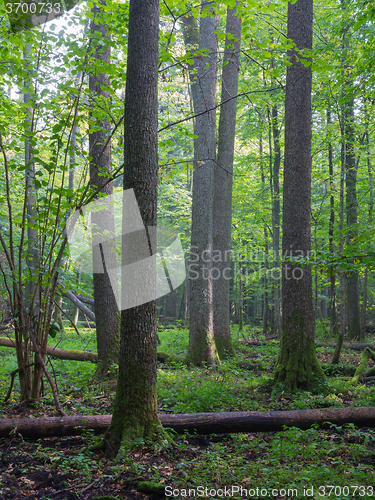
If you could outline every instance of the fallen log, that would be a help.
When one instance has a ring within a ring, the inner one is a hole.
[[[78,350],[69,350],[69,351],[56,348],[51,346],[47,346],[47,354],[53,357],[65,360],[89,361],[93,362],[97,362],[97,354],[93,352],[82,351]],[[15,341],[12,339],[4,338],[0,338],[0,346],[6,347],[10,347],[15,348]],[[34,346],[30,345],[31,351],[35,352]],[[22,342],[22,348],[24,348],[24,344]]]
[[[64,291],[66,292],[58,292],[63,296],[69,298],[73,304],[74,304],[89,318],[93,321],[95,321],[95,313],[92,311],[81,302],[82,301],[77,298],[77,296],[68,290]]]
[[[356,350],[361,350],[367,348],[375,348],[375,344],[373,343],[343,343],[342,346],[343,347]],[[328,343],[320,342],[316,342],[315,345],[317,347],[335,347],[336,343],[332,343],[332,342]]]
[[[89,361],[95,363],[98,361],[97,353],[78,350],[64,350],[56,348],[51,346],[47,346],[47,354],[52,357],[65,360],[84,361]],[[157,360],[160,362],[176,361],[175,357],[167,354],[167,353],[159,351],[157,354]],[[0,337],[0,346],[7,347],[15,348],[15,342],[13,339],[5,338]],[[33,345],[30,345],[31,350],[35,352]],[[21,347],[24,347],[23,343]]]
[[[230,412],[183,414],[158,414],[163,427],[174,429],[178,433],[191,432],[195,431],[200,434],[224,433],[281,431],[286,426],[307,429],[316,424],[323,428],[329,428],[331,424],[340,425],[351,423],[359,427],[375,427],[375,407],[350,407],[348,408],[331,408],[304,410],[276,411],[264,412],[259,411],[249,412]],[[104,433],[111,421],[111,415],[89,415],[86,416],[50,417],[40,418],[0,418],[0,437],[8,437],[13,430],[13,435],[20,433],[23,437],[39,438],[43,437],[58,436],[79,435],[90,429],[98,433]]]

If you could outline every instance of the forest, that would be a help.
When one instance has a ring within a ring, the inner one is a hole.
[[[273,0],[200,0],[59,0],[55,2],[3,0],[0,9],[0,500],[108,500],[173,498],[358,499],[375,497],[375,280],[373,166],[375,154],[374,97],[375,7],[367,0]]]

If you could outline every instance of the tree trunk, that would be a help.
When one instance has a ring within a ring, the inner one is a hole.
[[[62,297],[61,295],[57,295],[56,298],[56,304],[59,306],[55,308],[55,315],[54,320],[59,326],[61,331],[65,330],[64,329],[62,318],[62,311],[61,313],[62,305]]]
[[[265,223],[263,227],[264,241],[264,252],[265,256],[264,267],[264,272],[263,285],[264,289],[263,296],[263,306],[262,329],[264,334],[266,335],[268,330],[269,310],[268,283],[268,274],[269,270],[268,255],[269,251],[268,238],[268,231],[267,226]],[[262,194],[262,205],[263,213],[265,210],[265,199],[264,195],[266,187],[265,184],[265,178],[263,164],[263,152],[262,135],[261,133],[259,140],[260,166],[261,172]]]
[[[214,339],[213,324],[213,292],[212,288],[213,264],[212,260],[213,240],[214,169],[215,163],[215,120],[216,114],[214,110],[204,113],[196,118],[196,133],[197,137],[194,141],[194,167],[192,201],[192,218],[189,287],[190,302],[189,333],[189,344],[187,356],[187,361],[195,365],[206,363],[214,367],[219,361]],[[207,55],[198,57],[196,78],[191,86],[195,114],[213,108],[216,104],[217,63],[218,41],[216,31],[218,27],[219,16],[215,14],[216,5],[203,0],[201,4],[202,10],[200,23],[199,42],[199,50],[207,51]]]
[[[346,332],[347,322],[346,292],[346,277],[345,273],[341,272],[340,277],[340,284],[339,288],[340,296],[340,313],[339,334],[331,364],[338,364],[339,362],[341,349]],[[341,158],[340,187],[340,201],[339,224],[339,254],[343,253],[345,237],[343,231],[344,227],[344,216],[345,194],[344,183],[345,185],[345,145],[343,141],[342,145]]]
[[[151,239],[150,227],[156,226],[157,218],[158,150],[158,46],[159,24],[159,0],[130,0],[129,9],[129,19],[127,69],[124,118],[124,190],[133,188],[138,203],[139,209],[144,224],[150,252],[156,242]],[[118,377],[112,422],[106,433],[104,441],[108,455],[115,456],[129,448],[134,439],[155,439],[160,423],[157,413],[156,378],[157,327],[156,318],[156,299],[121,312],[121,340]],[[156,276],[150,277],[154,281],[156,287]],[[123,293],[125,286],[130,284],[123,283]]]
[[[354,121],[354,100],[352,97],[345,105],[344,117],[345,137],[344,135],[345,145],[346,192],[347,230],[347,245],[350,246],[356,245],[354,241],[358,234],[357,223],[357,206],[356,185],[357,171],[355,154],[354,149],[355,136]],[[348,335],[350,339],[360,339],[360,320],[359,297],[359,276],[358,272],[352,272],[347,278],[347,288],[346,292],[347,298],[347,317]]]
[[[328,108],[327,113],[327,125],[329,138],[328,145],[329,178],[330,190],[330,209],[329,232],[329,250],[332,256],[334,255],[334,233],[335,211],[334,181],[333,158],[333,150],[330,138],[331,112]],[[334,268],[330,268],[330,301],[329,305],[330,329],[330,336],[336,339],[339,334],[339,326],[337,313],[336,296],[336,280]]]
[[[284,258],[300,256],[307,257],[311,251],[311,96],[312,73],[311,66],[306,67],[297,60],[293,48],[288,54],[293,65],[287,67],[285,110],[285,152],[284,175],[283,226],[283,236],[282,249]],[[315,322],[312,298],[312,285],[311,266],[306,266],[302,269],[296,264],[291,264],[287,261],[283,263],[282,286],[282,330],[279,354],[275,369],[275,380],[277,390],[284,386],[288,390],[319,388],[325,377],[316,355],[314,342],[315,332]],[[299,50],[312,49],[313,0],[300,0],[288,4],[288,27],[287,38],[293,40]]]
[[[281,310],[280,275],[280,258],[279,254],[280,250],[280,194],[279,177],[281,156],[280,143],[279,137],[280,133],[278,126],[278,110],[277,106],[272,106],[272,131],[274,146],[274,157],[272,173],[272,191],[272,231],[273,253],[273,268],[272,277],[273,281],[275,320],[277,333],[280,339],[281,333]]]
[[[374,198],[373,195],[373,176],[371,162],[371,156],[369,136],[368,125],[368,120],[367,107],[365,107],[365,117],[366,121],[365,126],[366,134],[367,156],[367,166],[369,181],[369,197],[368,220],[368,224],[371,228],[372,219]],[[364,273],[363,292],[363,300],[361,314],[361,340],[365,339],[365,333],[366,317],[368,297],[368,269],[366,268]]]
[[[26,317],[22,320],[20,316],[20,327],[24,321],[33,328],[35,328],[35,317],[34,310],[37,311],[36,296],[36,274],[38,266],[39,253],[38,248],[38,230],[34,227],[37,223],[37,209],[36,205],[37,201],[35,185],[35,165],[33,160],[32,145],[31,141],[33,129],[33,112],[32,107],[28,104],[31,98],[32,88],[32,83],[28,73],[24,83],[24,94],[23,99],[26,106],[25,119],[25,141],[24,145],[25,173],[25,200],[27,219],[27,247],[26,264],[31,278],[27,280],[23,299],[24,303],[18,305],[26,308]],[[19,372],[19,377],[21,393],[21,400],[27,400],[33,397],[38,399],[41,375],[41,368],[39,365],[34,367],[34,372],[32,376],[30,351],[29,350],[30,343],[25,343],[25,352],[21,353],[17,347],[17,353],[18,367],[22,368]],[[31,50],[30,45],[26,45],[23,56],[25,64],[26,72],[30,71],[31,60],[30,62]],[[23,331],[25,340],[30,338],[27,327]],[[40,380],[34,382],[34,375]]]
[[[188,432],[201,434],[222,433],[233,433],[268,432],[284,430],[284,426],[306,429],[317,423],[321,428],[331,428],[331,424],[340,425],[350,423],[360,427],[375,427],[375,407],[348,407],[346,408],[332,408],[263,412],[259,411],[247,412],[220,412],[188,414],[159,414],[160,423],[165,427],[172,429],[181,434]],[[57,417],[0,419],[0,437],[6,438],[15,428],[24,437],[32,438],[79,435],[92,428],[96,433],[104,433],[111,422],[111,415],[84,415],[80,416]]]
[[[367,364],[370,359],[374,361],[375,361],[375,351],[371,351],[370,348],[366,347],[362,353],[360,363],[351,381],[354,384],[358,384],[359,380],[361,377],[365,369]]]
[[[216,273],[213,277],[213,322],[214,336],[217,349],[220,358],[227,356],[233,356],[235,353],[231,337],[229,301],[231,233],[233,168],[237,100],[233,99],[221,106],[219,123],[218,140],[218,150],[217,163],[214,168],[215,181],[214,194],[213,235],[214,268]],[[241,20],[235,8],[227,8],[226,32],[231,35],[230,40],[226,37],[222,74],[222,80],[221,103],[238,94],[238,81],[240,57]]]
[[[94,271],[93,275],[97,345],[99,360],[96,376],[103,376],[106,372],[115,355],[114,352],[119,350],[119,317],[115,297],[108,274],[107,269],[116,269],[116,258],[114,252],[107,251],[107,256],[111,256],[113,262],[103,262],[100,247],[96,242],[96,238],[101,236],[104,231],[110,231],[114,236],[115,232],[113,207],[108,206],[107,211],[92,212],[93,238],[93,259]],[[90,125],[89,140],[90,158],[90,183],[94,190],[100,188],[100,192],[110,196],[113,192],[112,181],[108,182],[111,177],[111,143],[106,144],[111,132],[111,125],[105,112],[102,116]],[[96,63],[109,64],[111,55],[109,25],[104,22],[102,18],[106,0],[99,0],[98,4],[91,9],[94,17],[91,23],[91,33],[96,36],[91,40],[94,50],[93,58]],[[92,109],[97,114],[100,109],[110,109],[111,98],[109,93],[110,81],[108,74],[98,72],[90,73],[89,80],[89,85],[93,100]],[[99,31],[100,39],[96,38]],[[112,246],[114,251],[115,245],[113,241]]]

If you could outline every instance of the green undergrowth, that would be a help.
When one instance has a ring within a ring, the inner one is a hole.
[[[79,493],[77,483],[81,490],[95,480],[104,485],[100,490],[93,488],[91,498],[126,498],[125,490],[130,489],[157,496],[165,485],[172,489],[164,497],[183,498],[186,489],[194,489],[199,498],[220,498],[213,495],[213,490],[232,487],[246,489],[248,498],[283,499],[295,498],[334,499],[372,498],[370,494],[375,466],[375,430],[350,426],[333,426],[324,430],[314,427],[307,430],[292,428],[279,432],[203,436],[193,435],[174,436],[174,443],[160,449],[147,442],[134,442],[134,450],[120,461],[110,462],[88,450],[99,439],[88,431],[83,437],[59,438],[52,448],[48,439],[9,445],[9,440],[1,440],[1,450],[10,450],[14,446],[19,462],[25,455],[25,464],[20,480],[35,471],[44,469],[60,474],[66,482],[60,487]],[[249,340],[261,340],[257,345],[238,340],[238,332],[234,331],[233,337],[237,357],[222,361],[222,368],[215,372],[210,368],[189,368],[183,363],[189,338],[187,329],[169,328],[158,332],[162,344],[157,348],[172,357],[172,362],[158,363],[158,401],[160,413],[178,413],[287,410],[306,410],[316,408],[358,406],[375,406],[375,386],[370,383],[351,384],[352,371],[360,360],[360,351],[343,349],[339,366],[333,368],[330,363],[333,347],[318,347],[317,353],[328,377],[329,392],[325,395],[301,391],[289,396],[281,392],[272,398],[272,373],[278,350],[278,340],[265,341],[258,329],[244,330],[244,336]],[[60,401],[67,414],[109,414],[112,410],[118,367],[113,365],[103,380],[94,380],[95,363],[51,359],[47,365],[58,386]],[[44,381],[44,394],[40,401],[26,407],[18,404],[18,382],[17,377],[11,399],[7,404],[0,404],[0,410],[3,417],[21,416],[34,417],[56,415],[49,386]],[[95,332],[81,328],[79,338],[72,329],[66,328],[52,342],[61,349],[95,350]],[[7,393],[10,372],[16,368],[15,350],[0,347],[0,399]],[[231,498],[240,498],[236,490],[230,490]],[[5,471],[13,464],[10,458],[9,463],[3,462]],[[6,490],[0,482],[0,493]],[[31,456],[34,461],[33,466],[28,462]]]

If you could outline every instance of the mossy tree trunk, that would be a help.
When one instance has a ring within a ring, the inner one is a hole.
[[[275,369],[275,382],[277,391],[282,387],[288,391],[317,388],[326,378],[316,356],[314,341],[315,331],[315,322],[312,295],[312,278],[310,266],[301,267],[284,260],[288,256],[308,256],[311,250],[311,97],[312,72],[311,67],[298,62],[293,48],[288,54],[292,65],[287,68],[285,111],[285,153],[284,176],[283,229],[282,249],[284,258],[282,280],[282,329],[279,354]],[[299,50],[312,49],[313,0],[299,0],[288,4],[288,38],[293,40]]]
[[[106,268],[115,269],[116,262],[103,262],[99,246],[95,242],[97,236],[93,235],[93,252],[94,272],[93,276],[98,360],[96,376],[100,377],[105,374],[115,355],[114,353],[119,350],[119,324],[118,311],[114,294]],[[102,116],[90,125],[89,137],[90,163],[90,183],[92,188],[108,195],[113,194],[113,185],[111,180],[111,143],[108,139],[111,132],[111,126],[107,116],[111,106],[110,86],[110,80],[108,75],[99,71],[89,73],[89,86],[93,102],[92,107],[98,114],[98,108],[102,110]],[[93,50],[92,58],[94,63],[110,64],[111,51],[110,44],[109,26],[103,18],[105,4],[105,0],[101,0],[92,8],[93,18],[90,27],[93,36],[91,43]],[[94,232],[110,231],[115,233],[113,208],[109,206],[106,212],[100,210],[99,214],[92,213]],[[116,260],[115,253],[108,252],[114,261]],[[100,39],[96,38],[98,31],[101,35]]]
[[[158,100],[157,96],[158,68],[159,0],[130,0],[127,67],[124,120],[124,190],[133,187],[145,228],[156,225],[157,211],[158,152]],[[111,425],[105,434],[104,441],[108,455],[116,456],[120,450],[125,451],[135,438],[153,439],[160,423],[157,413],[156,380],[156,352],[157,348],[156,319],[156,300],[125,310],[121,314],[121,340],[118,379]]]
[[[235,353],[231,337],[230,326],[229,294],[230,280],[231,223],[232,217],[232,195],[234,151],[237,99],[232,99],[221,106],[218,135],[218,150],[217,163],[214,168],[215,176],[214,207],[213,238],[213,248],[218,256],[214,263],[214,267],[217,272],[213,277],[213,314],[214,336],[216,345],[220,358],[227,356],[233,356]],[[226,37],[222,75],[221,103],[238,94],[238,81],[240,58],[241,20],[236,9],[227,8],[226,32],[231,35],[230,40]]]

